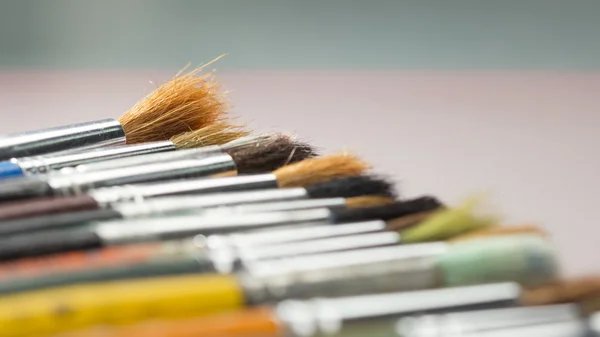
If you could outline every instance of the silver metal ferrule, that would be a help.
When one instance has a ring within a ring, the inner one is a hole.
[[[150,152],[146,154],[142,154],[134,156],[130,156],[79,165],[71,169],[65,169],[60,172],[64,174],[70,174],[74,171],[79,172],[95,172],[112,169],[136,166],[162,162],[189,159],[198,159],[213,155],[217,155],[223,153],[219,146],[209,146],[205,147],[192,149],[185,149],[174,151],[154,153]],[[175,146],[171,143],[173,151]]]
[[[240,280],[247,291],[249,302],[253,304],[277,302],[286,298],[309,298],[319,296],[346,296],[369,292],[375,293],[379,292],[436,288],[439,284],[435,263],[438,256],[447,252],[449,246],[441,242],[401,246],[383,247],[287,258],[275,260],[246,262],[244,271],[239,273]]]
[[[125,133],[122,126],[117,120],[111,119],[104,119],[95,121],[50,128],[7,135],[0,139],[0,160],[38,155],[53,152],[90,145],[99,146],[105,146],[121,144],[125,144]]]
[[[204,211],[209,211],[214,208],[221,208],[229,210],[229,206],[241,204],[247,204],[258,203],[275,200],[291,200],[307,198],[308,194],[304,188],[290,188],[288,189],[274,189],[250,191],[222,193],[218,193],[207,195],[190,195],[161,197],[137,202],[119,203],[112,206],[112,208],[120,212],[124,218],[131,218],[159,214],[180,213],[191,212],[198,213]]]
[[[385,336],[412,337],[594,337],[598,336],[595,332],[591,331],[586,321],[582,319],[563,321],[540,324],[536,324],[510,327],[461,333],[455,329],[451,329],[450,331],[436,330],[434,326],[428,326],[423,330],[415,330],[403,331],[398,327],[395,335],[391,334]],[[402,322],[405,325],[411,321],[407,319]]]
[[[271,228],[224,235],[212,235],[208,237],[207,244],[210,249],[215,250],[221,247],[241,247],[284,244],[284,243],[344,236],[369,233],[381,232],[386,230],[386,222],[379,220],[333,225],[324,225],[299,227],[295,224],[293,227],[279,228]]]
[[[92,189],[118,185],[132,184],[136,183],[192,177],[205,176],[209,176],[219,174],[233,175],[237,173],[235,163],[230,155],[224,154],[213,156],[193,160],[189,159],[177,161],[161,163],[155,163],[141,166],[137,166],[107,170],[99,172],[86,172],[67,175],[61,175],[53,176],[48,179],[48,184],[53,188],[55,193],[61,195],[70,195],[83,193]]]
[[[393,245],[399,244],[400,240],[399,234],[394,232],[380,232],[378,233],[362,234],[348,236],[318,239],[300,242],[287,243],[262,246],[244,246],[238,247],[238,251],[239,257],[242,262],[277,259],[281,258],[332,252]]]
[[[497,283],[493,284],[437,289],[421,291],[398,292],[337,298],[324,298],[305,301],[293,300],[286,300],[276,306],[276,315],[283,324],[289,336],[367,336],[371,335],[384,336],[396,336],[396,322],[400,317],[421,312],[450,312],[474,307],[485,308],[516,306],[521,292],[521,287],[515,283]]]
[[[118,244],[149,240],[179,238],[199,234],[207,235],[245,230],[256,228],[272,227],[287,224],[311,222],[324,223],[330,215],[329,211],[320,209],[294,212],[280,212],[230,215],[226,216],[218,215],[208,216],[196,215],[172,216],[109,222],[101,224],[95,229],[104,244]]]
[[[428,329],[446,334],[454,333],[459,335],[475,333],[490,330],[508,329],[516,327],[564,322],[576,320],[580,319],[580,311],[577,305],[571,304],[561,304],[559,305],[551,305],[536,307],[524,307],[493,309],[435,314],[406,317],[397,322],[397,330],[402,333],[402,336],[414,334],[425,329]]]
[[[266,202],[247,205],[247,204],[229,207],[215,208],[204,210],[204,212],[211,213],[221,213],[225,212],[234,213],[258,213],[263,212],[286,211],[320,208],[342,208],[346,206],[345,202],[346,202],[345,198],[324,198],[322,199],[311,199],[286,201]]]
[[[85,163],[91,163],[118,158],[122,158],[160,152],[171,151],[176,149],[172,142],[168,141],[161,141],[139,144],[118,146],[99,148],[89,151],[69,153],[58,155],[53,154],[19,158],[13,159],[13,162],[17,163],[21,168],[25,175],[52,174],[54,170],[73,167]]]
[[[278,188],[278,184],[276,176],[272,174],[257,174],[255,175],[243,175],[239,176],[207,179],[202,178],[181,180],[165,182],[128,185],[109,188],[105,188],[92,191],[89,194],[101,205],[107,206],[119,202],[141,201],[148,198],[152,198],[177,195],[196,194],[210,194],[218,192],[246,191],[250,190],[271,189]]]

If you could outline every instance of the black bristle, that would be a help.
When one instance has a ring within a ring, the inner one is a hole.
[[[240,149],[229,151],[236,164],[239,174],[264,173],[273,171],[283,166],[314,157],[318,155],[315,149],[307,143],[297,141],[287,136],[281,135],[272,140],[261,143],[254,146],[245,147]]]
[[[335,223],[354,222],[379,219],[385,221],[416,213],[435,210],[443,206],[441,202],[437,198],[430,196],[424,196],[418,198],[398,202],[388,205],[375,207],[337,210],[332,210],[331,221]]]
[[[342,197],[346,198],[370,195],[376,195],[396,198],[396,193],[392,183],[380,177],[369,175],[363,175],[357,176],[337,179],[327,182],[313,185],[306,188],[308,195],[312,198],[327,198]]]

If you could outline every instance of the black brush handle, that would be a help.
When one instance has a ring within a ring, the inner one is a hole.
[[[84,224],[88,222],[95,221],[121,219],[122,215],[117,211],[110,209],[100,209],[98,210],[82,211],[67,213],[61,213],[53,215],[44,215],[27,218],[4,221],[0,221],[0,237],[19,234],[31,233],[44,230],[62,229]]]
[[[47,182],[35,177],[25,177],[21,178],[7,179],[0,181],[0,202],[4,202],[13,201],[32,198],[52,195],[53,191],[51,187]]]
[[[16,236],[0,240],[0,261],[4,261],[21,258],[60,253],[79,250],[84,250],[98,248],[102,247],[102,243],[97,234],[91,231],[54,231],[50,232],[43,232],[27,235]]]

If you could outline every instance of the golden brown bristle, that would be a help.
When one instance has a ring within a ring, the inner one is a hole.
[[[487,237],[520,234],[536,234],[542,236],[547,236],[547,233],[538,227],[529,225],[525,225],[521,226],[513,226],[507,227],[497,226],[486,228],[462,235],[455,237],[448,241],[452,242],[463,241]]]
[[[355,156],[343,153],[324,157],[307,159],[294,164],[285,166],[272,172],[276,175],[280,187],[304,187],[328,181],[339,178],[361,175],[371,167]]]
[[[174,78],[157,88],[124,114],[119,120],[125,131],[127,138],[127,143],[132,144],[144,142],[167,140],[172,137],[191,130],[197,130],[223,118],[227,109],[227,105],[221,92],[218,83],[214,81],[212,74],[198,75],[203,66],[184,74],[178,73]]]
[[[249,132],[245,131],[241,126],[231,125],[225,122],[217,122],[193,131],[186,132],[175,136],[170,139],[178,149],[184,149],[215,145],[221,145],[226,143],[249,135]]]
[[[355,197],[347,198],[345,202],[347,208],[361,208],[382,206],[391,204],[395,202],[395,199],[393,198],[381,196],[361,196]]]
[[[386,221],[388,229],[394,231],[400,230],[408,227],[416,225],[421,222],[425,220],[435,213],[435,211],[429,211],[417,213],[402,217]]]
[[[522,298],[523,303],[529,305],[542,305],[563,303],[572,302],[579,302],[593,296],[594,297],[600,295],[600,276],[592,276],[571,280],[559,281],[552,284],[536,288],[526,290],[523,295]]]

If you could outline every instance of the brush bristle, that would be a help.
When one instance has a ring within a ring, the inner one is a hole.
[[[495,224],[497,220],[488,216],[476,215],[474,211],[475,204],[469,201],[460,207],[445,209],[439,211],[418,225],[401,231],[403,242],[409,243],[445,240],[463,234],[490,226]]]
[[[474,284],[513,281],[528,286],[532,286],[544,284],[554,281],[558,274],[558,265],[554,250],[551,244],[540,236],[524,235],[509,236],[481,239],[453,245],[449,252],[439,257],[436,262],[444,286],[454,286]]]
[[[382,206],[332,211],[332,221],[336,223],[354,222],[379,219],[384,221],[426,211],[430,211],[443,206],[435,197],[426,196],[415,199],[403,201],[399,201],[392,204]]]
[[[571,280],[562,280],[555,283],[526,290],[523,296],[523,302],[527,305],[543,305],[583,301],[593,297],[600,295],[600,276],[592,276]]]
[[[167,140],[176,135],[192,130],[199,129],[223,118],[227,108],[223,95],[219,90],[219,85],[213,79],[211,74],[198,75],[202,68],[198,68],[182,75],[178,74],[165,84],[161,85],[124,114],[119,120],[125,131],[127,138],[127,143],[132,144],[144,142]]]
[[[186,132],[173,137],[170,140],[174,143],[177,148],[182,149],[196,148],[201,147],[215,145],[221,145],[233,141],[242,137],[248,136],[249,133],[240,126],[229,124],[225,122],[216,122],[216,123],[203,127],[197,130]]]
[[[393,231],[398,231],[402,229],[417,225],[427,219],[435,213],[435,211],[426,211],[428,212],[423,212],[412,214],[405,216],[393,219],[387,221],[387,229]]]
[[[536,226],[525,225],[523,226],[513,226],[509,227],[495,226],[488,228],[486,228],[458,236],[451,239],[450,238],[450,242],[454,242],[463,241],[481,238],[499,236],[507,235],[524,234],[530,234],[543,236],[547,236],[547,233],[543,231],[543,230]]]
[[[313,185],[306,188],[308,195],[312,198],[323,198],[342,197],[346,198],[370,195],[374,195],[392,198],[396,198],[396,192],[392,183],[382,178],[369,175],[362,175],[358,176],[355,176],[337,179]]]
[[[355,197],[347,198],[345,203],[347,208],[364,208],[375,207],[393,204],[395,201],[395,199],[389,197],[379,196],[359,196]]]
[[[296,140],[289,136],[281,134],[275,134],[270,139],[256,142],[255,144],[228,151],[234,160],[240,174],[264,173],[273,171],[283,166],[294,163],[317,156],[315,149],[308,144]]]
[[[297,163],[285,166],[273,172],[276,176],[280,187],[305,187],[335,179],[360,175],[366,172],[370,167],[369,165],[353,155],[344,153],[318,158],[307,159]]]

